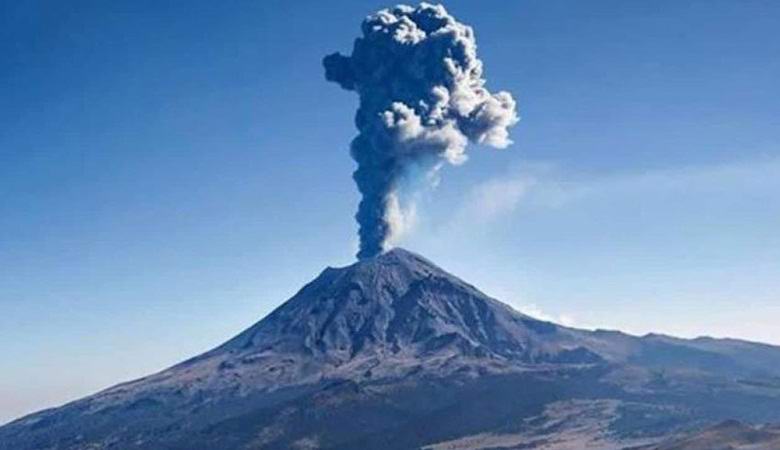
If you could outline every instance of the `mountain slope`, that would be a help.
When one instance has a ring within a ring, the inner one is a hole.
[[[735,421],[727,421],[688,436],[671,440],[667,442],[638,450],[775,450],[780,449],[780,427],[766,426],[755,427]]]
[[[612,331],[582,331],[534,319],[515,311],[411,252],[399,249],[340,269],[329,268],[260,322],[215,349],[152,376],[120,385],[67,405],[28,416],[0,428],[0,449],[121,449],[388,448],[482,448],[487,436],[501,436],[526,448],[566,448],[560,436],[597,443],[605,449],[649,442],[712,421],[734,418],[749,421],[780,421],[780,348],[731,340],[700,339],[691,341],[656,335],[640,338]]]

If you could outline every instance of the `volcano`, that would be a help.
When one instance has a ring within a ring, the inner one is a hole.
[[[734,340],[705,338],[686,340],[660,335],[634,336],[615,331],[574,329],[529,317],[494,299],[414,253],[397,249],[343,268],[328,268],[265,318],[217,348],[154,375],[116,386],[60,407],[38,412],[0,427],[0,450],[80,449],[443,449],[599,449],[648,448],[668,439],[734,418],[746,423],[780,422],[780,347]]]

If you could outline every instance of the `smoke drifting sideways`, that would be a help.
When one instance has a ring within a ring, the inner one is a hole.
[[[483,66],[476,53],[477,47],[472,28],[459,22],[440,5],[422,4],[416,8],[400,5],[369,16],[362,22],[362,37],[356,38],[351,57],[336,53],[326,56],[323,61],[326,79],[338,83],[343,89],[358,92],[360,101],[355,120],[359,133],[351,143],[351,154],[358,166],[353,175],[362,196],[356,217],[359,226],[360,248],[357,259],[371,258],[387,250],[403,230],[412,208],[402,207],[401,188],[410,181],[437,182],[439,169],[445,164],[459,165],[466,161],[466,148],[469,142],[505,149],[511,142],[507,129],[518,121],[515,101],[508,92],[491,93],[484,87]]]

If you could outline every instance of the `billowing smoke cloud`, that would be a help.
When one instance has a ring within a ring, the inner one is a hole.
[[[360,102],[355,121],[360,134],[351,142],[351,153],[358,166],[353,176],[362,195],[356,218],[359,224],[360,247],[358,259],[369,258],[385,251],[408,222],[399,194],[402,183],[409,177],[422,177],[433,183],[443,163],[458,165],[466,160],[465,148],[471,142],[502,148],[509,146],[508,128],[518,121],[513,98],[508,92],[490,93],[484,86],[482,62],[477,58],[473,29],[456,21],[442,6],[423,3],[419,7],[399,6],[381,11],[366,18],[362,25],[362,37],[356,39],[351,57],[337,53],[324,57],[326,79],[359,94]]]

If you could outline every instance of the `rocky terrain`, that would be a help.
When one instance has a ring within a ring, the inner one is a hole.
[[[780,449],[780,427],[767,425],[759,426],[753,426],[732,420],[724,422],[708,429],[683,437],[671,440],[658,445],[643,447],[636,450],[776,450]]]
[[[64,406],[36,413],[0,427],[0,450],[147,449],[465,449],[496,448],[563,450],[643,448],[656,450],[709,448],[668,446],[669,439],[732,418],[748,423],[780,422],[780,348],[741,341],[703,338],[688,341],[660,335],[637,337],[614,331],[587,331],[568,328],[523,315],[413,253],[400,249],[342,268],[329,268],[264,319],[215,349],[149,377],[119,385]]]

